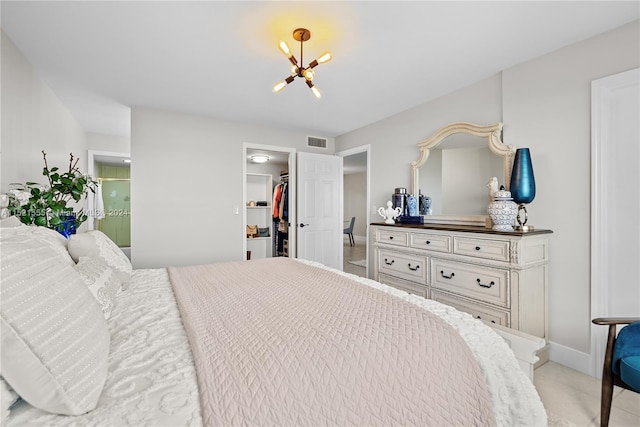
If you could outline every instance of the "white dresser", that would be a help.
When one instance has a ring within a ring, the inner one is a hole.
[[[374,249],[374,279],[391,286],[450,305],[483,320],[525,332],[548,340],[547,303],[548,273],[548,251],[550,230],[538,230],[530,232],[497,232],[481,227],[426,224],[415,225],[374,223],[371,227],[371,242]],[[541,359],[546,359],[545,354],[540,354]]]

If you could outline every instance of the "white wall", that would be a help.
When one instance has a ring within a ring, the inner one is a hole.
[[[50,167],[57,166],[64,170],[69,166],[69,152],[80,158],[78,165],[81,171],[86,171],[86,135],[78,123],[47,85],[37,74],[31,65],[5,33],[1,32],[1,98],[2,124],[0,150],[1,156],[0,191],[7,191],[10,183],[16,182],[23,183],[27,181],[44,182],[42,150],[47,151],[47,160]]]
[[[371,144],[372,204],[382,206],[396,187],[410,185],[409,163],[417,157],[418,150],[414,143],[440,127],[454,121],[468,121],[484,124],[504,121],[504,142],[531,149],[537,189],[536,199],[528,207],[530,223],[536,227],[552,229],[550,255],[549,319],[550,323],[551,358],[583,371],[588,369],[590,315],[589,257],[590,167],[590,84],[591,80],[640,66],[640,30],[638,21],[503,71],[501,76],[496,76],[421,106],[336,138],[337,150],[343,150],[366,143]]]
[[[568,47],[512,68],[503,72],[503,97],[504,121],[509,125],[504,135],[519,146],[531,148],[537,191],[536,198],[528,208],[530,223],[552,229],[549,301],[550,339],[581,352],[589,352],[590,301],[590,177],[591,81],[606,76],[640,66],[640,32],[638,20],[618,29]]]
[[[367,173],[360,173],[348,174],[344,175],[344,182],[343,186],[344,190],[344,219],[350,221],[351,217],[356,217],[353,234],[356,236],[366,237],[367,224],[366,223],[366,185]],[[345,223],[345,228],[349,226],[349,223]]]
[[[87,141],[86,146],[87,150],[122,153],[130,153],[130,138],[123,136],[109,135],[94,133],[87,133]]]
[[[293,132],[206,117],[134,107],[132,111],[131,156],[132,261],[136,269],[243,259],[242,247],[244,232],[242,225],[242,208],[245,203],[242,196],[242,165],[246,160],[243,156],[243,142],[284,147],[292,147],[298,150],[331,154],[335,153],[335,141],[328,138],[328,150],[314,150],[306,147],[307,132]],[[233,214],[237,205],[240,214]]]

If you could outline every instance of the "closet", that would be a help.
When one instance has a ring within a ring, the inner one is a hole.
[[[289,256],[290,252],[289,237],[290,210],[288,153],[279,152],[260,149],[247,148],[246,153],[245,184],[245,199],[246,259],[250,260],[280,256]]]

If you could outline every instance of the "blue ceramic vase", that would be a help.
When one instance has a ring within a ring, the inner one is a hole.
[[[67,239],[69,239],[71,235],[76,233],[76,215],[59,215],[61,222],[59,225],[55,226],[55,230],[61,234]]]
[[[531,202],[535,199],[536,189],[534,175],[529,148],[520,148],[516,150],[510,182],[510,190],[513,201],[520,204],[522,203],[526,204]]]

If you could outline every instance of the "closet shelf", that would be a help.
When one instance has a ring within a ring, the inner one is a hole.
[[[249,241],[253,241],[266,240],[270,240],[271,238],[271,236],[267,236],[269,237],[260,237],[246,238],[248,242]]]
[[[250,209],[271,209],[271,205],[266,205],[268,206],[248,206],[245,208]]]

